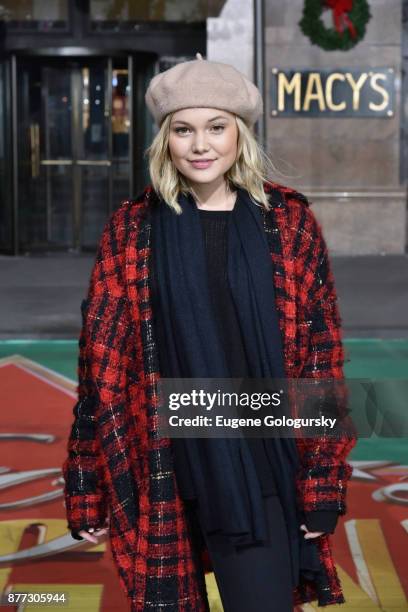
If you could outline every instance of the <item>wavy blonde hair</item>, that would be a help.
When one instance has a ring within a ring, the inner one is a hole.
[[[249,127],[239,116],[235,115],[238,132],[237,155],[235,161],[225,175],[230,190],[235,186],[246,189],[254,203],[259,206],[259,202],[268,211],[270,206],[263,186],[264,182],[270,180],[268,176],[276,170],[273,164],[260,145]],[[169,137],[171,120],[174,113],[170,113],[166,116],[152,142],[145,152],[148,157],[151,182],[156,193],[178,214],[182,214],[182,209],[178,202],[179,193],[195,195],[186,178],[179,171],[172,162],[169,149]]]

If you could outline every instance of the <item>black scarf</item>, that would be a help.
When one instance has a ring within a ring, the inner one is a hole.
[[[153,260],[158,290],[155,303],[162,376],[172,378],[226,378],[230,376],[211,308],[202,229],[196,204],[192,196],[180,195],[178,201],[184,211],[179,216],[160,198],[152,211],[152,240]],[[251,200],[247,191],[239,188],[235,205],[229,218],[228,233],[228,278],[234,301],[239,305],[238,311],[253,378],[285,378],[281,336],[274,296],[273,267],[259,207]],[[261,490],[252,457],[245,438],[187,438],[172,440],[176,475],[178,461],[188,462],[201,514],[208,532],[220,530],[236,545],[255,543],[267,539],[267,527]],[[320,568],[315,540],[305,540],[299,528],[304,519],[296,505],[295,478],[299,460],[295,440],[287,438],[269,438],[266,445],[286,519],[290,544],[294,587],[298,585],[300,570],[308,579]]]

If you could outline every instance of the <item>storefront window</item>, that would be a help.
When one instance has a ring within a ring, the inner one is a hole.
[[[94,31],[116,29],[121,30],[132,29],[137,24],[141,22],[203,22],[208,16],[217,16],[225,0],[140,0],[136,2],[132,0],[90,0],[90,8],[91,26]]]
[[[68,23],[68,0],[2,0],[0,3],[0,21],[5,22],[8,31],[43,31],[62,30],[67,29]]]

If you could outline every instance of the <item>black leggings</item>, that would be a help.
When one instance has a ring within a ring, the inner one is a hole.
[[[224,612],[289,612],[293,612],[293,593],[292,589],[289,546],[282,507],[278,496],[268,496],[264,498],[268,522],[269,537],[267,543],[236,548],[223,536],[217,533],[207,535],[200,527],[200,519],[193,502],[186,502],[191,527],[194,531],[195,542],[201,542],[204,537],[213,567],[215,577],[223,606]]]

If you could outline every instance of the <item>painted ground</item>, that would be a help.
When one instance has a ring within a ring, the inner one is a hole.
[[[75,400],[77,341],[1,341],[0,346],[0,389],[1,393],[0,434],[0,592],[17,591],[67,593],[69,604],[47,606],[48,610],[67,610],[93,612],[127,611],[126,602],[120,590],[106,543],[95,546],[72,540],[67,533],[62,497],[61,465],[65,456],[66,440],[72,420],[72,410]],[[347,517],[342,517],[333,539],[336,563],[347,601],[341,608],[343,612],[408,610],[408,453],[408,439],[376,438],[360,440],[350,456],[354,471],[349,490]],[[350,340],[346,342],[347,353],[346,375],[351,378],[407,379],[408,369],[408,341]],[[222,611],[213,574],[208,574],[207,580],[212,612]],[[22,610],[31,611],[39,607],[27,604]],[[310,604],[301,608],[307,611],[318,609]]]

